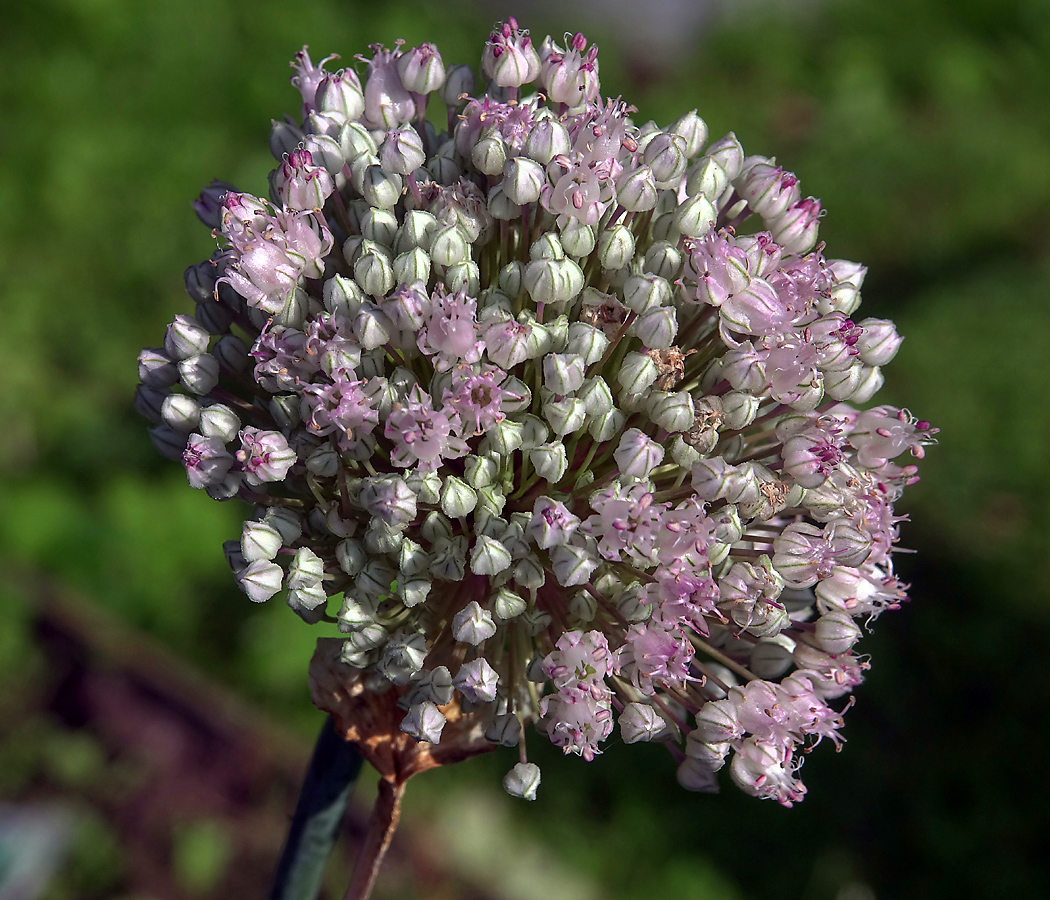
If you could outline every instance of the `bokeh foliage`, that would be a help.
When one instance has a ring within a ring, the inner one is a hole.
[[[669,64],[634,59],[628,36],[599,32],[604,92],[631,100],[644,118],[667,122],[694,104],[718,136],[732,127],[750,152],[776,154],[827,207],[822,233],[832,253],[869,264],[863,314],[895,318],[906,339],[881,400],[907,406],[943,430],[910,497],[903,543],[922,552],[900,560],[916,599],[864,641],[874,669],[847,721],[848,746],[839,757],[822,747],[805,768],[812,796],[795,811],[758,803],[730,788],[719,798],[687,796],[674,785],[671,762],[659,748],[613,748],[590,767],[530,742],[545,771],[540,803],[512,806],[510,831],[523,846],[539,847],[615,897],[906,897],[1038,895],[1045,886],[1035,839],[1047,826],[1040,784],[1050,583],[1043,561],[1050,543],[1050,483],[1044,474],[1050,437],[1050,103],[1050,5],[1043,0],[828,0],[791,15],[767,12],[761,3],[703,37],[690,58]],[[275,0],[137,2],[133,0],[42,0],[7,11],[2,32],[0,222],[4,358],[0,413],[0,556],[9,572],[43,571],[158,637],[308,734],[316,727],[303,676],[315,635],[278,604],[253,608],[231,584],[220,542],[238,534],[241,510],[188,490],[181,472],[155,455],[130,407],[138,349],[159,343],[167,320],[188,308],[179,277],[186,265],[210,254],[213,243],[188,203],[213,176],[264,192],[269,120],[297,107],[286,63],[304,42],[318,55],[341,51],[345,63],[372,42],[435,40],[447,61],[475,62],[490,20],[508,10],[402,0],[395,4],[318,0],[293,7]],[[498,778],[509,762],[498,754],[420,783],[415,804],[437,815]],[[26,663],[18,578],[7,578],[1,590],[0,668],[8,692]],[[183,834],[184,879],[206,881],[215,862],[194,860],[210,826]],[[539,34],[577,29],[569,3],[557,20],[530,23]]]

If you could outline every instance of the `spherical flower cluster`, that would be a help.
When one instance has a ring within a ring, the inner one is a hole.
[[[618,725],[622,740],[666,742],[685,788],[709,790],[723,764],[744,791],[791,805],[806,793],[797,775],[801,752],[825,736],[838,745],[841,715],[867,664],[853,649],[868,623],[906,598],[891,561],[899,520],[892,508],[936,430],[902,410],[884,406],[858,410],[876,392],[901,340],[888,320],[856,317],[865,268],[828,257],[816,240],[821,208],[774,159],[746,155],[733,133],[709,144],[706,123],[693,111],[666,127],[632,121],[633,108],[599,94],[597,54],[581,34],[536,45],[512,18],[491,34],[481,56],[482,89],[467,66],[446,67],[435,46],[374,48],[361,73],[314,64],[304,48],[293,63],[301,115],[274,125],[270,145],[278,161],[266,200],[215,181],[195,204],[222,246],[185,276],[197,315],[175,317],[160,348],[142,352],[137,403],[160,450],[183,463],[191,486],[217,499],[242,498],[256,510],[226,554],[242,590],[257,603],[284,591],[288,603],[306,622],[335,622],[346,637],[342,657],[375,693],[393,691],[405,713],[401,729],[421,741],[440,742],[449,709],[476,717],[492,744],[519,745],[522,758],[503,782],[513,794],[534,797],[540,773],[524,754],[524,727],[533,723],[563,750],[591,760]],[[447,109],[449,129],[440,133],[425,115],[435,93]]]

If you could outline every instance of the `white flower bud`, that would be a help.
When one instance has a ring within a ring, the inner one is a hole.
[[[867,402],[883,386],[884,378],[878,366],[869,367],[865,365],[861,373],[860,381],[850,399],[853,403],[860,404]]]
[[[526,414],[520,419],[522,428],[520,450],[529,451],[546,442],[550,434],[550,429],[542,419],[531,414]]]
[[[632,428],[624,432],[613,455],[621,474],[630,478],[645,479],[654,468],[660,464],[664,456],[664,448],[637,428]]]
[[[679,135],[662,132],[656,135],[646,143],[642,156],[644,163],[651,168],[655,184],[658,189],[676,188],[688,165],[685,140]]]
[[[211,338],[210,333],[191,316],[183,315],[178,315],[167,328],[164,343],[164,350],[169,358],[177,362],[206,352]]]
[[[547,481],[552,484],[559,482],[566,472],[568,464],[565,446],[559,441],[541,444],[528,452],[529,459],[538,474]]]
[[[379,664],[379,668],[386,679],[396,685],[404,686],[410,683],[420,671],[428,653],[425,635],[407,626],[394,633],[384,645]]]
[[[583,402],[587,416],[594,417],[602,415],[612,410],[615,406],[611,391],[605,380],[600,376],[593,376],[585,380],[577,394],[577,398]]]
[[[525,337],[525,359],[537,359],[551,350],[552,346],[551,334],[548,328],[535,322],[529,315],[519,315],[519,322],[529,330]]]
[[[276,506],[269,508],[263,517],[262,521],[276,529],[281,535],[284,546],[290,545],[299,540],[302,534],[302,522],[300,516],[292,510]]]
[[[449,291],[453,293],[461,290],[469,296],[476,296],[480,289],[480,272],[478,264],[471,259],[468,259],[448,267],[445,276],[444,282]]]
[[[451,224],[437,229],[433,236],[429,250],[432,261],[439,266],[448,267],[463,261],[468,258],[470,250],[470,241],[462,229],[457,224]]]
[[[512,561],[509,551],[497,540],[484,534],[479,534],[471,551],[470,566],[473,573],[477,575],[493,576],[509,568]]]
[[[693,464],[700,458],[700,454],[696,448],[685,442],[682,435],[676,435],[671,444],[671,456],[676,465],[686,470],[690,470]]]
[[[643,703],[631,702],[626,705],[618,718],[618,723],[623,741],[627,744],[652,741],[667,732],[667,724],[652,706]]]
[[[539,589],[545,583],[546,577],[545,571],[542,565],[534,555],[530,554],[516,562],[512,570],[512,579],[517,585],[530,591]]]
[[[698,496],[702,499],[711,502],[723,497],[727,483],[727,476],[732,467],[726,464],[721,456],[699,459],[693,464],[691,472],[691,483]]]
[[[718,744],[734,740],[743,736],[744,730],[735,704],[731,698],[707,702],[696,716],[695,740],[704,743]]]
[[[730,132],[726,136],[710,145],[707,150],[707,157],[715,161],[725,172],[728,179],[732,181],[738,177],[743,167],[744,155],[742,147],[734,133]]]
[[[399,546],[398,555],[398,567],[400,575],[411,578],[426,571],[431,561],[428,553],[416,542],[408,538],[404,538]]]
[[[242,554],[246,562],[272,561],[283,547],[283,539],[277,530],[264,522],[256,521],[249,521],[244,523],[240,545]]]
[[[444,706],[451,702],[454,690],[450,673],[448,668],[442,665],[424,672],[408,694],[403,697],[399,704],[406,708],[415,703],[429,701],[438,706]]]
[[[543,166],[547,166],[555,156],[567,154],[571,148],[569,135],[564,125],[559,121],[551,117],[544,117],[535,123],[525,140],[524,151],[525,155]]]
[[[423,250],[429,251],[433,237],[439,227],[436,217],[430,212],[416,209],[407,211],[402,224],[398,230],[392,245],[395,252],[402,253],[418,247]]]
[[[200,432],[206,438],[217,438],[225,443],[235,440],[241,426],[240,420],[232,410],[221,404],[214,404],[201,410],[199,422]]]
[[[285,571],[278,565],[262,560],[258,560],[249,564],[238,576],[238,582],[240,587],[253,602],[263,602],[271,597],[281,589]]]
[[[486,703],[495,700],[497,687],[499,679],[497,673],[484,657],[478,657],[461,666],[452,682],[455,688],[469,701],[473,703]]]
[[[503,170],[503,180],[502,184],[505,195],[515,204],[522,205],[536,202],[540,196],[540,190],[546,183],[546,173],[542,165],[531,159],[519,156],[506,161]]]
[[[355,586],[366,595],[378,598],[389,596],[392,583],[396,580],[397,571],[385,560],[372,558],[368,560],[356,579]]]
[[[442,539],[450,539],[453,535],[452,525],[448,518],[434,510],[427,515],[420,530],[424,539],[432,544]]]
[[[594,597],[585,591],[576,591],[569,599],[567,607],[570,618],[576,623],[586,624],[593,620],[597,612],[597,602]]]
[[[671,434],[676,434],[688,431],[693,425],[695,416],[692,396],[687,392],[670,393],[666,392],[654,392],[650,396],[648,410],[651,421]]]
[[[593,227],[575,218],[570,218],[560,230],[560,240],[567,255],[576,259],[581,259],[590,255],[596,244],[595,231]]]
[[[678,278],[682,267],[682,256],[680,252],[673,244],[666,241],[656,240],[650,247],[645,256],[642,267],[643,272],[659,276],[669,281],[673,281]]]
[[[430,279],[431,267],[431,261],[429,255],[419,246],[396,256],[391,264],[395,282],[400,285],[408,285],[418,282],[426,283]]]
[[[685,142],[685,152],[688,158],[694,158],[703,148],[708,136],[708,128],[705,122],[697,115],[696,109],[683,115],[670,126],[669,131],[681,136]]]
[[[598,558],[584,547],[560,545],[552,547],[549,552],[555,576],[559,583],[564,587],[574,586],[587,583],[593,571],[598,565]]]
[[[539,259],[531,261],[526,267],[524,277],[524,286],[535,303],[565,303],[575,298],[583,288],[584,280],[582,270],[572,259]]]
[[[678,331],[676,309],[672,306],[662,306],[647,310],[636,319],[632,327],[632,331],[642,342],[646,347],[656,349],[666,349],[672,346]]]
[[[612,409],[589,418],[588,427],[588,432],[595,441],[600,443],[610,440],[621,431],[626,420],[625,415],[617,409]]]
[[[451,109],[457,109],[466,103],[466,98],[460,99],[464,95],[473,95],[476,81],[473,69],[469,65],[459,64],[447,68],[444,81],[439,90],[439,95],[442,101]]]
[[[897,352],[903,339],[898,334],[892,321],[882,319],[868,318],[858,323],[861,330],[861,334],[855,345],[862,361],[869,366],[879,366],[884,365],[893,359]]]
[[[549,401],[542,406],[542,413],[555,435],[562,436],[572,433],[582,428],[586,420],[586,410],[584,402],[574,397],[566,397],[561,400]]]
[[[493,636],[496,631],[496,626],[491,613],[484,609],[475,601],[471,601],[468,605],[455,614],[452,621],[452,632],[455,640],[476,645]]]
[[[505,791],[512,796],[528,800],[535,800],[541,777],[539,767],[531,763],[518,763],[507,773],[502,782]]]
[[[672,298],[671,286],[665,278],[651,274],[629,276],[625,282],[623,290],[624,303],[629,308],[640,314],[650,310],[669,305]]]
[[[432,583],[430,579],[423,577],[398,579],[397,591],[405,606],[410,608],[425,602],[432,587]]]
[[[471,455],[466,458],[465,467],[465,477],[468,484],[473,488],[477,489],[494,483],[499,471],[499,461],[491,456],[481,456]]]
[[[345,539],[336,546],[336,560],[341,569],[348,575],[352,577],[358,575],[363,569],[367,561],[367,556],[362,543],[355,539]]]
[[[337,618],[342,632],[349,632],[374,623],[376,615],[376,605],[375,600],[353,592],[347,592],[344,596]]]
[[[385,248],[375,242],[365,241],[362,245],[360,254],[354,264],[354,277],[365,293],[377,298],[382,297],[394,287],[394,276],[389,255]],[[372,349],[377,344],[365,349]],[[361,309],[357,312],[360,316]]]
[[[714,772],[706,763],[694,758],[688,757],[679,765],[676,772],[676,777],[680,786],[689,791],[707,793],[718,793],[718,783]]]
[[[723,767],[731,745],[727,742],[714,744],[710,743],[704,743],[694,737],[695,732],[689,732],[686,738],[685,752],[687,756],[701,764],[714,773]]]
[[[474,510],[477,503],[477,494],[470,486],[456,476],[450,475],[445,478],[441,493],[441,507],[444,514],[450,518],[457,518],[465,516]]]
[[[585,367],[601,359],[609,345],[609,339],[601,329],[584,322],[573,322],[569,327],[568,338],[565,349],[570,353],[583,357]]]
[[[363,155],[375,155],[379,147],[371,134],[360,122],[350,121],[339,128],[338,139],[341,153],[345,159],[352,161]]]
[[[686,190],[690,196],[702,195],[709,200],[712,204],[716,204],[726,191],[729,186],[729,179],[725,171],[719,163],[710,157],[704,157],[696,162],[687,172]]]
[[[307,547],[297,549],[289,570],[287,580],[287,586],[294,589],[317,583],[323,578],[323,563],[319,556]]]
[[[519,422],[508,419],[503,419],[487,432],[483,445],[487,442],[489,449],[506,457],[521,447],[523,436],[523,425]]]
[[[493,219],[501,221],[513,221],[520,218],[522,214],[522,207],[516,203],[505,193],[505,183],[499,183],[489,190],[487,201],[487,208]]]
[[[426,94],[439,89],[445,83],[446,72],[438,49],[432,43],[424,43],[419,46],[404,52],[397,60],[397,68],[402,84],[409,92],[417,94]]]
[[[400,198],[404,188],[402,176],[396,173],[387,171],[377,164],[369,164],[362,173],[360,192],[365,201],[371,206],[383,209],[393,209]]]
[[[546,325],[551,337],[551,349],[556,352],[563,352],[566,346],[568,338],[568,329],[569,325],[567,315],[561,314],[552,321],[549,321]]]
[[[749,392],[731,391],[721,397],[721,401],[723,417],[722,424],[725,429],[732,431],[739,431],[751,424],[756,417],[760,403],[760,399]]]
[[[166,396],[161,404],[160,417],[165,424],[176,431],[186,434],[197,432],[200,421],[200,407],[196,400],[184,394],[173,393]]]
[[[792,654],[795,646],[793,641],[785,635],[779,634],[773,637],[764,638],[754,645],[747,667],[759,678],[770,680],[779,678],[786,673],[792,664]]]
[[[847,368],[836,371],[825,371],[822,375],[823,387],[828,396],[841,401],[851,399],[859,385],[862,373],[862,364],[855,361]]]
[[[360,227],[362,237],[388,248],[392,245],[399,227],[396,216],[389,210],[369,207],[361,218]]]
[[[544,386],[554,394],[561,395],[573,393],[582,386],[584,377],[585,361],[583,357],[575,354],[566,354],[550,353],[543,358],[543,372]]]
[[[497,591],[492,601],[493,611],[498,618],[505,621],[515,618],[525,611],[527,607],[526,601],[512,591],[505,587],[501,587]]]
[[[616,224],[602,231],[597,240],[597,248],[598,258],[603,270],[612,271],[624,268],[633,258],[635,250],[635,243],[633,234],[628,228],[620,224]]]
[[[471,150],[471,160],[477,170],[483,174],[491,176],[498,176],[502,174],[507,158],[507,147],[503,140],[497,134],[493,133],[480,138]]]
[[[492,743],[504,746],[517,746],[521,736],[521,722],[514,713],[504,713],[493,717],[485,732],[485,739]]]
[[[640,394],[648,390],[658,376],[658,370],[655,362],[648,354],[633,352],[626,354],[616,379],[627,394]]]
[[[215,388],[218,383],[220,372],[219,362],[213,355],[205,353],[181,360],[178,364],[180,383],[190,392],[200,395],[205,395]]]
[[[673,215],[673,223],[677,230],[683,235],[696,238],[706,236],[717,220],[718,212],[714,204],[708,197],[701,193],[697,193],[678,206]]]
[[[861,636],[861,631],[847,611],[833,610],[819,617],[816,623],[813,638],[814,642],[819,648],[832,655],[839,655],[848,651]]]
[[[442,730],[446,721],[445,717],[434,703],[430,701],[423,701],[412,706],[400,725],[400,730],[420,741],[424,741],[435,744],[439,743]]]
[[[328,597],[321,582],[308,584],[295,588],[289,588],[287,596],[287,605],[303,619],[308,624],[316,624],[321,620]]]
[[[503,789],[512,797],[520,797],[524,800],[534,800],[536,791],[540,786],[540,767],[535,765],[531,762],[520,762],[503,777]]]

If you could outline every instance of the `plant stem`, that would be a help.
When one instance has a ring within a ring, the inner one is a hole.
[[[351,881],[343,900],[368,900],[375,883],[381,865],[399,820],[401,803],[405,786],[403,782],[396,784],[382,777],[379,782],[379,792],[373,809],[365,842],[356,861]]]
[[[363,762],[356,746],[344,740],[335,730],[331,717],[326,717],[304,780],[270,895],[270,900],[316,900],[321,883],[325,866],[333,848],[346,807]]]

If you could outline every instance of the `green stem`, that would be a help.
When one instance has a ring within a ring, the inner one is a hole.
[[[335,842],[349,798],[362,766],[363,760],[356,747],[342,738],[335,730],[331,717],[326,717],[305,777],[270,895],[270,900],[314,900],[318,895],[326,864]]]

